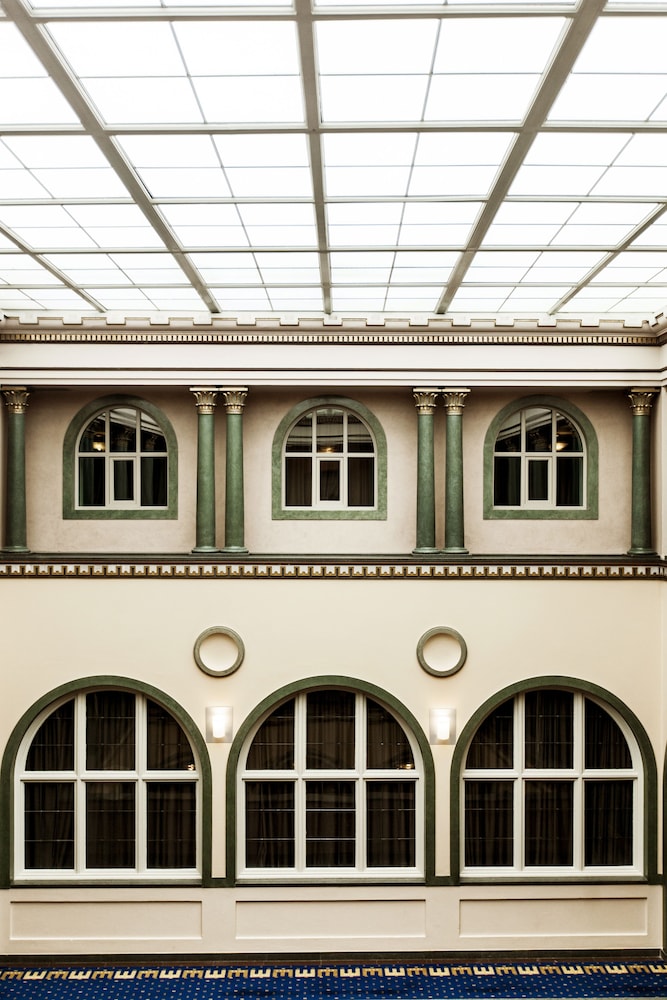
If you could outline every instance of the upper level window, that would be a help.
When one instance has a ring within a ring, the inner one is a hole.
[[[16,791],[15,874],[23,879],[122,878],[136,876],[168,878],[198,875],[199,867],[198,829],[199,767],[192,745],[178,721],[161,705],[146,696],[123,690],[95,690],[76,694],[47,709],[33,724],[19,752],[15,773]]]
[[[577,409],[564,401],[536,397],[505,408],[491,424],[485,444],[485,517],[597,517],[597,444],[592,426]]]
[[[463,773],[464,825],[463,844],[464,874],[585,875],[640,874],[642,862],[642,768],[639,748],[623,721],[611,708],[580,692],[540,689],[519,694],[501,704],[479,726],[467,750]]]
[[[146,401],[117,395],[90,404],[74,418],[67,431],[64,446],[64,516],[80,518],[110,518],[119,517],[172,518],[176,516],[177,466],[176,438],[168,420],[156,407]]]
[[[117,406],[98,413],[81,432],[78,448],[78,505],[82,507],[167,507],[168,455],[165,435],[156,421],[149,414],[133,407]]]
[[[386,444],[380,425],[367,409],[354,401],[335,397],[325,397],[319,400],[310,400],[294,408],[281,423],[274,438],[274,518],[384,518],[386,514]]]
[[[420,757],[415,743],[388,709],[373,699],[348,690],[317,690],[304,692],[282,703],[262,722],[249,743],[239,775],[242,806],[239,869],[244,876],[341,877],[347,875],[389,876],[416,875],[422,871],[423,779]]]

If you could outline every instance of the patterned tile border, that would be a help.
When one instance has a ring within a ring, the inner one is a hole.
[[[460,580],[559,579],[596,580],[667,579],[667,563],[660,561],[645,563],[625,562],[611,563],[543,562],[426,563],[371,561],[365,562],[296,561],[245,561],[241,562],[157,560],[129,561],[70,559],[65,560],[13,561],[0,561],[0,578],[84,578],[261,579],[452,579]]]

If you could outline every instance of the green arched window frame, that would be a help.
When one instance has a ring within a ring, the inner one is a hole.
[[[176,435],[170,422],[163,412],[150,402],[137,397],[119,394],[93,400],[79,411],[70,422],[65,435],[63,447],[63,519],[109,520],[128,519],[136,520],[151,519],[176,519],[178,515],[178,451]],[[138,507],[127,509],[105,507],[87,508],[79,507],[76,502],[77,462],[77,450],[79,438],[84,429],[96,415],[113,407],[130,407],[144,412],[153,419],[163,432],[167,447],[167,505],[160,508],[144,508]]]
[[[530,678],[511,685],[497,692],[476,710],[464,727],[457,741],[452,760],[450,776],[450,850],[452,881],[456,884],[461,884],[463,816],[462,796],[463,774],[468,748],[481,723],[500,705],[519,694],[546,689],[569,691],[588,696],[613,709],[624,721],[636,742],[641,758],[643,785],[643,813],[641,817],[643,854],[643,875],[626,877],[611,873],[608,878],[597,876],[592,881],[607,883],[647,881],[653,883],[658,880],[657,861],[657,766],[651,742],[641,722],[622,700],[598,685],[571,677],[555,675]],[[514,881],[524,883],[564,882],[562,872],[553,878],[508,872],[507,876],[467,879],[466,882],[489,883]],[[590,882],[591,878],[583,875],[564,878],[569,883]]]
[[[484,442],[484,484],[483,515],[485,519],[593,520],[598,518],[598,442],[594,426],[580,409],[565,399],[549,395],[535,395],[516,400],[504,407],[495,417],[488,428]],[[512,414],[519,412],[529,407],[541,407],[558,411],[574,423],[584,439],[584,467],[585,505],[579,508],[558,508],[494,507],[494,458],[495,446],[501,427]]]
[[[422,793],[423,815],[423,874],[415,877],[414,882],[430,884],[435,883],[435,768],[429,740],[417,720],[407,708],[391,694],[379,687],[356,678],[335,675],[309,677],[285,686],[274,692],[257,705],[240,727],[232,743],[228,760],[226,780],[226,818],[227,840],[226,868],[228,885],[237,884],[237,856],[239,832],[239,767],[249,738],[260,722],[269,716],[280,704],[297,695],[322,690],[342,690],[364,695],[386,706],[415,741],[421,758],[423,789]],[[339,884],[343,881],[353,884],[391,883],[393,879],[385,877],[374,878],[365,874],[342,880],[332,871],[331,878],[312,878],[312,885],[332,882]],[[261,884],[294,884],[294,878],[287,877],[262,878]],[[308,880],[300,878],[298,884],[308,884]]]
[[[190,884],[212,885],[211,873],[212,815],[211,803],[212,777],[210,760],[206,744],[199,729],[192,718],[173,698],[149,684],[124,677],[109,675],[82,678],[62,685],[45,694],[26,711],[14,728],[6,745],[0,770],[0,887],[7,888],[15,884],[14,869],[16,817],[15,808],[15,770],[19,752],[29,731],[41,713],[67,698],[94,691],[115,690],[148,697],[169,712],[179,724],[192,744],[199,764],[199,813],[197,833],[200,862],[200,876]],[[175,879],[165,875],[163,880],[153,876],[147,881],[140,876],[128,878],[125,882],[114,879],[113,885],[163,884],[168,885],[183,884],[182,879]],[[92,884],[106,884],[103,879],[79,879],[57,880],[59,886]],[[30,885],[49,884],[47,877],[40,881],[31,880]]]
[[[337,396],[323,396],[302,401],[291,409],[281,421],[274,435],[272,449],[272,516],[274,520],[387,520],[387,449],[385,433],[380,423],[366,406],[350,398]],[[292,509],[286,508],[283,502],[284,480],[284,449],[287,435],[294,424],[309,412],[328,407],[339,408],[358,417],[370,430],[375,446],[376,504],[370,509],[310,509],[306,508]]]

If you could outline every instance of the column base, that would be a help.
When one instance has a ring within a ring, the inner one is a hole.
[[[8,553],[23,553],[25,554],[30,553],[31,550],[27,547],[18,545],[14,546],[8,545],[10,546],[3,546],[0,551]]]
[[[412,550],[412,555],[432,554],[436,554],[442,551],[435,547],[417,547]]]
[[[627,554],[631,556],[643,556],[645,555],[656,556],[657,554],[656,550],[652,548],[634,547],[628,550]]]
[[[220,550],[215,546],[209,546],[204,545],[195,547],[190,551],[194,554],[205,553],[218,553]]]
[[[243,546],[224,546],[220,551],[224,553],[249,554],[249,550]]]
[[[469,550],[464,547],[456,547],[452,546],[450,547],[446,547],[441,550],[444,554],[458,554],[465,555],[469,554]]]

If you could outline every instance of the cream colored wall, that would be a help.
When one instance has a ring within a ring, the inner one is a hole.
[[[59,685],[92,675],[118,675],[152,684],[182,705],[204,732],[206,706],[233,706],[235,732],[260,701],[284,685],[313,676],[342,675],[376,684],[404,704],[427,733],[430,707],[455,707],[458,734],[478,706],[512,682],[542,675],[563,675],[598,684],[626,703],[645,725],[661,768],[665,741],[662,673],[664,585],[656,581],[439,580],[63,579],[0,580],[3,615],[3,662],[17,667],[0,703],[0,728],[6,737],[34,701]],[[377,901],[377,948],[453,950],[660,947],[658,886],[563,886],[346,888],[148,889],[17,890],[0,894],[0,950],[16,953],[82,953],[94,943],[94,951],[278,952],[294,946],[281,931],[248,933],[248,927],[285,926],[296,919],[293,900],[310,900],[297,919],[315,911],[322,928],[315,939],[300,938],[299,950],[368,950],[372,943],[359,921],[360,901]],[[240,669],[226,678],[214,678],[197,669],[192,648],[202,630],[224,624],[241,634],[247,654]],[[415,648],[424,631],[443,624],[459,630],[468,645],[467,663],[453,676],[439,679],[421,670]],[[436,772],[436,873],[449,875],[449,782],[453,746],[433,747]],[[225,876],[224,794],[229,744],[210,744],[213,779],[213,876]],[[409,932],[394,930],[394,913],[410,901]],[[156,917],[149,936],[139,929],[155,908]],[[568,917],[563,900],[578,900]]]
[[[348,391],[334,387],[330,394],[346,395],[368,406],[383,426],[387,440],[387,520],[271,520],[271,463],[273,435],[283,417],[298,402],[318,395],[310,390],[250,390],[244,412],[245,542],[251,552],[269,554],[409,554],[416,545],[417,418],[411,389]],[[35,552],[140,553],[189,553],[195,544],[197,413],[189,390],[149,390],[142,396],[162,409],[173,424],[179,447],[179,500],[177,520],[63,520],[62,515],[62,442],[69,422],[82,406],[107,392],[39,390],[32,395],[26,421],[28,547]],[[472,554],[624,554],[630,545],[631,413],[626,394],[618,390],[560,393],[580,407],[595,427],[599,443],[600,504],[598,520],[483,520],[483,443],[488,426],[501,408],[526,392],[474,389],[468,397],[463,415],[465,534],[466,546]],[[436,487],[436,546],[444,546],[445,408],[440,399],[434,418]],[[217,545],[224,546],[225,462],[225,413],[221,397],[216,410],[216,483]],[[661,484],[656,452],[655,489]]]

